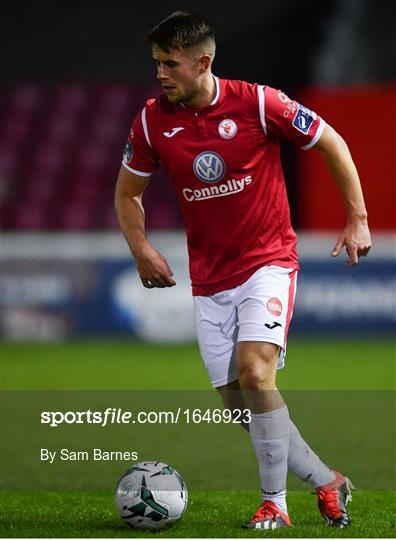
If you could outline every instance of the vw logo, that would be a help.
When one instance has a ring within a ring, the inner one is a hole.
[[[203,182],[212,183],[217,182],[222,179],[225,173],[226,168],[225,163],[223,159],[220,155],[215,152],[210,151],[206,151],[199,154],[195,159],[193,165],[194,174]]]

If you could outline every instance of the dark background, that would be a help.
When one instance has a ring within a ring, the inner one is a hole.
[[[177,9],[198,13],[214,24],[218,45],[215,70],[220,77],[247,79],[285,88],[311,83],[342,84],[393,81],[396,74],[396,50],[394,24],[396,15],[396,3],[392,0],[263,0],[257,1],[212,2],[208,1],[152,2],[48,2],[16,3],[10,8],[3,4],[1,30],[2,67],[0,77],[4,81],[32,78],[52,81],[77,78],[87,80],[106,78],[145,82],[154,72],[148,48],[144,41],[144,34],[161,19]]]
[[[171,2],[41,2],[2,4],[0,42],[0,206],[5,230],[118,230],[113,207],[113,193],[123,148],[132,120],[148,98],[160,94],[150,48],[143,38],[150,29],[174,10],[183,10],[204,15],[213,25],[218,39],[214,73],[220,77],[258,82],[279,88],[321,115],[345,137],[356,161],[372,217],[371,225],[380,230],[392,228],[395,224],[389,202],[395,194],[396,162],[393,150],[396,119],[396,40],[395,36],[396,4],[395,0],[275,0],[220,2],[203,0]],[[341,200],[322,162],[315,161],[314,152],[309,157],[286,142],[281,142],[282,159],[291,206],[292,224],[299,229],[323,230],[338,228],[345,217]],[[182,220],[168,176],[160,169],[160,181],[146,190],[145,201],[148,229],[182,228]],[[118,117],[104,114],[101,105],[110,86],[129,94],[128,103]],[[87,94],[81,110],[71,118],[59,108],[59,96],[72,90]],[[332,210],[322,217],[315,215],[317,177],[326,190],[318,195],[330,201]],[[99,130],[114,130],[114,136],[101,145]],[[68,120],[74,123],[67,139],[62,126]],[[91,161],[97,154],[96,166],[85,167],[81,162]],[[379,195],[372,185],[381,179]],[[382,211],[383,205],[389,205],[385,216]],[[371,162],[365,161],[369,149]]]

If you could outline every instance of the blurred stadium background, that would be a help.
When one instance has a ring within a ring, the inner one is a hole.
[[[175,272],[178,286],[171,290],[143,290],[132,260],[116,222],[113,206],[113,191],[127,134],[132,120],[147,98],[160,94],[149,50],[143,39],[145,32],[175,8],[204,14],[213,24],[217,33],[218,48],[214,71],[218,76],[261,82],[281,89],[319,113],[346,138],[361,175],[375,244],[370,256],[355,269],[347,269],[341,260],[331,260],[329,254],[345,221],[341,199],[316,151],[306,153],[283,143],[282,153],[294,224],[300,236],[299,248],[302,262],[293,333],[307,335],[329,333],[346,338],[368,336],[389,340],[395,327],[396,131],[396,81],[395,2],[383,0],[285,0],[238,3],[204,2],[158,3],[91,2],[40,4],[3,8],[0,43],[3,54],[0,78],[0,203],[2,222],[1,336],[8,341],[63,341],[76,338],[124,338],[161,342],[183,342],[195,340],[183,224],[171,183],[162,169],[153,178],[144,198],[148,230],[155,245],[164,252]]]

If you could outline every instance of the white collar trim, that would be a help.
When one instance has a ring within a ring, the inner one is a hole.
[[[210,104],[210,105],[214,105],[218,100],[220,95],[220,86],[219,82],[218,77],[217,77],[213,75],[213,78],[215,82],[216,86],[216,93],[214,98]]]

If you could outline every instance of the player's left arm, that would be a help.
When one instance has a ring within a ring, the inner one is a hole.
[[[332,127],[326,124],[322,134],[314,147],[322,153],[326,161],[332,177],[338,186],[342,194],[347,215],[347,224],[339,236],[338,240],[331,254],[333,257],[338,256],[345,245],[348,256],[347,266],[352,266],[358,264],[358,257],[367,255],[372,245],[370,233],[368,225],[367,214],[362,190],[357,170],[345,141]]]

